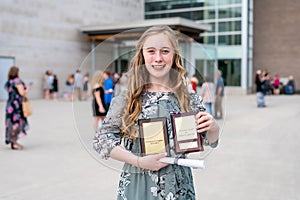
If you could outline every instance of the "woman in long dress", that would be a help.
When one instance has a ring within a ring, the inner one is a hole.
[[[6,144],[11,144],[11,149],[18,150],[24,149],[22,148],[24,147],[17,142],[20,138],[26,135],[26,131],[29,129],[29,125],[27,119],[24,115],[22,109],[22,101],[24,97],[29,90],[29,87],[26,87],[23,81],[19,77],[19,68],[15,66],[12,66],[9,71],[8,76],[8,80],[5,85],[5,89],[7,90],[8,94],[8,98],[6,106],[6,114],[5,123],[6,135],[5,140]]]

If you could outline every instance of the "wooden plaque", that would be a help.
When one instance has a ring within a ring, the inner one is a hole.
[[[185,113],[175,114],[171,114],[171,119],[173,135],[175,150],[176,154],[183,153],[187,153],[194,152],[203,151],[202,138],[201,134],[197,132],[197,128],[195,118],[196,112],[187,112]]]
[[[170,151],[168,135],[167,128],[167,121],[165,117],[161,117],[163,118],[142,119],[138,120],[140,137],[140,141],[142,154],[143,156],[152,154],[163,153],[167,153],[168,157],[170,155]]]

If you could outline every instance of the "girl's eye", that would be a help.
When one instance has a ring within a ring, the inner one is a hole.
[[[163,49],[162,52],[162,54],[167,54],[171,51],[167,49]]]

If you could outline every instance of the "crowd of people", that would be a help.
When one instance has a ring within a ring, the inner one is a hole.
[[[102,121],[106,115],[113,97],[119,95],[124,90],[127,81],[126,74],[121,76],[116,73],[114,75],[115,79],[111,79],[109,71],[95,71],[90,90],[89,73],[86,73],[83,77],[80,70],[76,70],[75,74],[71,74],[67,77],[66,84],[67,92],[66,99],[71,100],[88,100],[91,95],[92,99],[93,116],[95,117],[95,132],[101,125]],[[31,90],[33,83],[25,84],[19,75],[19,67],[13,66],[9,69],[7,81],[4,87],[8,94],[8,98],[6,104],[5,127],[5,143],[11,145],[11,148],[15,150],[22,150],[23,146],[17,142],[18,140],[26,135],[29,128],[29,124],[27,118],[24,113],[23,106],[23,101],[26,97],[27,93]],[[43,84],[44,98],[48,100],[51,99],[55,100],[58,98],[59,82],[56,74],[54,74],[52,70],[47,70],[43,77]]]
[[[68,76],[65,83],[66,89],[62,94],[63,94],[63,98],[69,100],[87,100],[88,98],[88,93],[89,87],[88,89],[89,79],[89,73],[87,73],[83,76],[80,71],[81,70],[76,70],[76,72],[72,74],[68,75]],[[47,70],[45,73],[43,80],[44,85],[43,83],[44,98],[46,99],[50,99],[54,100],[58,99],[59,86],[59,82],[58,78],[56,74],[54,74],[52,70]]]
[[[114,73],[112,76],[108,70],[104,71],[96,71],[93,75],[93,77],[90,84],[89,73],[81,74],[81,70],[77,69],[75,73],[69,75],[66,81],[66,90],[64,93],[64,98],[71,101],[76,100],[80,101],[85,100],[92,99],[92,109],[94,120],[94,130],[96,131],[101,125],[103,120],[106,115],[113,97],[118,96],[126,87],[127,79],[127,75],[125,72],[124,74]],[[44,81],[44,95],[45,99],[56,99],[58,90],[58,81],[56,76],[51,70],[47,70],[45,74]]]
[[[215,74],[216,82],[216,86],[214,83],[212,79],[208,76],[204,77],[204,78],[203,82],[199,91],[198,92],[197,86],[199,83],[199,81],[195,74],[190,79],[190,91],[197,93],[199,93],[203,99],[203,102],[205,106],[207,112],[214,116],[216,120],[217,119],[222,119],[223,117],[223,108],[222,103],[223,105],[224,89],[224,81],[222,76],[222,72],[218,69]]]
[[[52,70],[47,70],[45,73],[43,80],[44,84],[43,83],[44,97],[46,99],[57,99],[58,89],[58,79],[56,74],[54,74]]]
[[[276,74],[272,77],[271,77],[269,71],[265,70],[258,69],[256,72],[255,81],[256,87],[257,103],[257,107],[261,108],[266,107],[265,99],[265,95],[274,95],[285,94],[290,95],[295,94],[295,81],[292,75],[291,74],[285,82],[279,78],[278,74]]]
[[[90,77],[89,73],[81,74],[81,71],[79,69],[74,72],[76,73],[69,74],[66,80],[65,85],[65,90],[61,94],[61,98],[72,101],[73,100],[77,100],[81,101],[84,100],[88,100],[92,96],[91,92],[93,85],[90,81]],[[105,102],[104,102],[108,108],[113,96],[117,96],[121,91],[125,89],[126,79],[127,79],[125,75],[115,72],[112,76],[109,71],[104,71],[101,76],[101,77],[105,79],[105,86],[106,90],[105,94]],[[58,95],[59,89],[59,83],[58,78],[56,74],[54,74],[52,70],[47,70],[43,78],[43,85],[44,99],[52,99],[56,100],[60,96]],[[99,72],[95,72],[95,76]]]
[[[94,129],[96,132],[98,128],[101,127],[103,121],[109,109],[111,102],[113,98],[119,95],[126,89],[127,79],[127,74],[125,73],[121,75],[115,72],[112,78],[109,71],[96,71],[93,77],[91,87],[92,104],[94,120]]]

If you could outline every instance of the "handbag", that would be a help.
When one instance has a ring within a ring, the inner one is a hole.
[[[25,95],[23,98],[22,105],[22,109],[24,117],[27,117],[32,115],[32,107],[31,103],[27,97]]]

